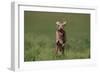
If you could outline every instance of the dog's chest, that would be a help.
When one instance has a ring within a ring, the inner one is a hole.
[[[63,39],[65,34],[66,33],[62,30],[60,30],[62,31],[58,30],[58,35],[59,39]]]

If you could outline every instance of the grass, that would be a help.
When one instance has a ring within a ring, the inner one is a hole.
[[[88,14],[82,14],[66,13],[55,13],[43,12],[39,12],[25,11],[24,14],[24,45],[24,61],[37,61],[52,60],[56,60],[73,59],[85,59],[90,58],[90,15]],[[56,24],[55,24],[57,19],[61,17],[66,17],[67,19],[66,18],[67,23],[65,27],[67,41],[64,53],[64,55],[58,56],[56,56],[54,52],[55,46],[55,38]]]

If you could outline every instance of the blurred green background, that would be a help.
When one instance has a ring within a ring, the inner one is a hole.
[[[72,13],[67,13],[45,12],[40,12],[28,11],[24,11],[24,61],[34,61],[51,60],[55,60],[72,59],[85,59],[90,58],[90,14],[86,14]],[[56,25],[56,21],[62,18],[66,18],[64,19],[68,22],[67,23],[65,26],[66,36],[67,40],[65,49],[64,53],[66,54],[60,56],[56,56],[54,52],[55,47]]]

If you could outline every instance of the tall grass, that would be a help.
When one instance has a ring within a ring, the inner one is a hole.
[[[89,41],[85,39],[85,40],[74,40],[74,39],[69,42],[71,43],[67,42],[69,43],[66,43],[65,52],[64,50],[64,55],[58,56],[56,56],[54,51],[55,49],[55,40],[53,40],[49,38],[46,36],[39,36],[35,37],[32,35],[28,36],[26,36],[25,39],[25,48],[24,57],[25,55],[24,60],[27,61],[34,61],[49,60],[54,60],[69,59],[79,59],[90,58],[90,49],[88,48],[89,44]],[[77,43],[75,42],[77,41]]]
[[[50,60],[50,59],[53,59],[53,56],[52,55],[53,55],[53,50],[55,46],[54,40],[51,39],[50,41],[50,38],[48,38],[47,36],[44,36],[44,35],[43,36],[41,35],[41,36],[37,36],[38,37],[30,36],[30,40],[29,40],[29,36],[28,36],[25,38],[25,49],[26,49],[24,53],[26,53],[24,54],[25,55],[25,59],[26,61],[30,61],[31,60],[31,61],[35,61],[35,60]],[[33,38],[32,38],[33,37]]]

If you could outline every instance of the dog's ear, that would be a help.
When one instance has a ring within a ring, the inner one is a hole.
[[[68,22],[64,21],[63,24],[64,25]]]
[[[60,24],[58,20],[56,23],[58,26]]]

